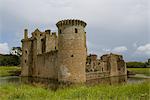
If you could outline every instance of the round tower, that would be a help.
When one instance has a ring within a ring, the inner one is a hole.
[[[85,70],[86,64],[86,58],[87,54],[86,49],[86,33],[84,29],[86,25],[86,23],[80,20],[71,20],[67,19],[69,20],[63,20],[58,22],[56,25],[58,28],[58,71],[58,80],[61,81],[67,81],[75,83],[85,82],[86,80],[86,74]]]

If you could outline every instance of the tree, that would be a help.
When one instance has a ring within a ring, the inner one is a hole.
[[[22,55],[22,51],[21,47],[12,47],[11,51],[10,52],[11,55],[21,56]]]

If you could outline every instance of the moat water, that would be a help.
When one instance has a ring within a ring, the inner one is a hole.
[[[38,85],[46,87],[44,88],[49,88],[53,90],[57,90],[58,88],[62,88],[70,86],[72,86],[72,84],[68,83],[62,83],[58,82],[55,80],[46,79],[38,78],[26,77],[12,76],[9,76],[5,77],[0,77],[0,86],[1,84],[10,83],[15,83],[19,85],[20,84],[29,84],[34,86],[38,86]],[[142,82],[146,80],[150,80],[150,76],[145,76],[142,74],[137,74],[139,75],[130,76],[126,77],[128,76],[113,77],[105,78],[101,78],[93,80],[88,81],[85,83],[84,84],[84,85],[91,86],[101,84],[115,85],[128,84],[138,83]],[[137,76],[139,77],[136,77]]]

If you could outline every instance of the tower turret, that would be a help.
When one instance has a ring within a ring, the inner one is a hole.
[[[28,37],[28,30],[26,29],[24,29],[24,39],[27,39]]]
[[[61,20],[63,21],[59,21],[56,25],[58,28],[58,70],[59,68],[58,76],[58,80],[61,81],[68,81],[76,83],[81,82],[85,82],[86,80],[85,65],[86,67],[86,58],[87,54],[86,49],[86,35],[85,37],[86,31],[85,33],[84,29],[86,25],[87,24],[83,21],[79,20]]]

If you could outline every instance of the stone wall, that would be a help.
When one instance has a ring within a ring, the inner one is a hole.
[[[57,73],[58,75],[57,70],[58,70],[57,67],[57,62],[58,64],[57,59],[58,59],[57,56],[57,51],[52,51],[52,52],[40,54],[41,55],[37,55],[37,60],[36,64],[37,62],[36,69],[37,69],[35,75],[35,76],[44,78],[57,79],[58,79]]]
[[[22,49],[22,59],[21,57],[22,61],[21,63],[22,67],[20,68],[22,68],[22,72],[21,75],[24,76],[30,76],[29,72],[30,70],[31,65],[32,67],[31,63],[32,65],[32,40],[30,39],[26,39],[21,41],[23,42],[22,46],[23,48]]]
[[[98,60],[97,55],[94,54],[87,56],[86,68],[86,72],[88,73],[95,72],[99,72],[104,74],[105,72],[109,72],[109,76],[115,76],[126,75],[126,63],[124,61],[122,56],[120,55],[109,53],[111,54],[108,54],[101,56]]]
[[[85,72],[86,55],[85,31],[84,32],[85,23],[81,21],[77,20],[63,20],[65,21],[61,21],[56,24],[58,28],[58,65],[59,69],[58,74],[58,80],[61,81],[79,82],[84,82],[86,81]]]
[[[97,59],[97,55],[90,55],[87,57],[86,37],[86,33],[84,29],[86,25],[86,23],[80,20],[61,20],[63,21],[59,21],[56,25],[58,28],[58,36],[57,36],[56,32],[51,32],[51,30],[46,30],[42,32],[37,29],[33,32],[32,33],[32,37],[28,38],[28,33],[27,29],[25,29],[24,34],[24,39],[22,39],[22,50],[23,48],[22,55],[22,71],[21,75],[24,76],[28,76],[46,78],[56,79],[59,81],[67,81],[76,83],[80,82],[84,82],[87,80],[105,77],[112,76],[126,75],[126,66],[122,56],[120,55],[112,54],[108,54],[104,55]]]
[[[52,32],[54,33],[49,34],[51,35],[47,34],[46,37],[46,52],[48,52],[58,50],[58,39],[56,35],[56,33]]]
[[[87,72],[86,75],[86,79],[87,81],[90,80],[102,78],[110,77],[110,76],[109,72],[102,72],[98,71],[96,72]]]
[[[48,78],[58,79],[60,81],[80,82],[84,82],[86,81],[85,72],[85,66],[87,53],[85,52],[87,51],[86,44],[86,33],[84,30],[86,23],[80,20],[64,20],[60,21],[56,24],[58,28],[58,36],[57,38],[56,32],[52,32],[49,30],[44,31],[46,32],[42,32],[37,29],[33,32],[32,33],[32,37],[28,38],[28,33],[26,29],[24,33],[24,38],[22,42],[23,51],[28,50],[29,54],[28,55],[24,53],[23,52],[22,67],[22,76],[30,76]],[[26,62],[27,64],[23,62],[26,58],[28,62]],[[28,40],[28,42],[24,42],[27,41]]]

